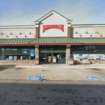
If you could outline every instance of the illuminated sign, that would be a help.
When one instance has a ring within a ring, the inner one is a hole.
[[[61,30],[64,31],[63,28],[64,25],[43,25],[43,32],[46,30],[53,28],[56,28]]]

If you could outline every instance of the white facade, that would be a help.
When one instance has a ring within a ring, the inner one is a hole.
[[[46,18],[47,19],[42,20],[40,25],[39,26],[40,33],[39,34],[40,37],[67,37],[67,20],[66,22],[67,18],[66,20],[65,18],[61,16],[56,13],[53,13],[53,14]],[[63,32],[62,30],[55,28],[53,28],[46,30],[43,32],[43,25],[64,25],[63,29],[64,27],[63,31],[64,30]]]
[[[28,28],[21,28],[23,27],[18,28],[14,28],[8,27],[10,28],[0,28],[0,38],[35,38],[35,27],[31,28],[30,27]]]
[[[77,26],[73,27],[72,28],[72,36],[75,37],[105,37],[105,26],[101,25],[97,25],[99,26],[83,26],[75,27]]]
[[[105,25],[72,25],[67,23],[71,23],[71,20],[69,21],[70,20],[61,15],[56,12],[53,11],[51,12],[40,19],[34,24],[36,25],[30,26],[6,26],[0,27],[0,36],[1,40],[3,37],[4,39],[9,38],[36,38],[36,27],[39,27],[39,30],[38,37],[67,37],[68,33],[68,27],[71,27],[70,36],[73,37],[105,37]],[[48,29],[43,32],[43,25],[61,25],[65,26],[63,28],[64,31],[61,30],[56,28],[52,28]],[[35,24],[38,23],[38,25]]]

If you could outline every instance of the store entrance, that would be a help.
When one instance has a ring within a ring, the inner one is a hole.
[[[53,53],[53,59],[52,63],[65,63],[65,53]]]
[[[39,60],[40,64],[44,63],[45,65],[45,63],[48,64],[54,64],[58,63],[61,64],[59,63],[64,64],[67,62],[65,62],[66,60],[65,61],[66,57],[66,54],[64,53],[55,53],[51,52],[53,53],[39,53],[41,54]]]
[[[61,64],[59,63],[63,64],[64,63],[65,65],[66,61],[66,46],[40,46],[39,49],[39,63],[42,64],[42,63],[47,64],[59,64],[57,63]]]

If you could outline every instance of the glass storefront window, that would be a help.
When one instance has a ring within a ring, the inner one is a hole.
[[[0,56],[0,60],[35,60],[35,57],[27,56],[13,56],[9,55],[11,56]]]
[[[56,51],[58,51],[58,46],[53,46],[53,50]]]
[[[71,53],[75,52],[75,54],[81,54],[79,53],[84,54],[104,54],[105,52],[105,45],[99,45],[101,46],[97,45],[89,45],[85,46],[71,46]]]
[[[90,60],[105,60],[105,45],[87,45],[83,46],[85,45],[81,46],[77,46],[73,45],[75,46],[71,46],[71,56],[74,56],[74,59],[77,59],[82,60],[86,58]],[[74,55],[73,53],[74,51]]]
[[[45,62],[46,61],[45,57],[45,53],[40,53],[39,56],[39,62]]]
[[[43,47],[39,47],[39,48],[41,51],[45,51],[46,49],[44,46]]]
[[[2,51],[1,49],[0,60],[34,60],[35,58],[35,47],[31,46],[26,47],[28,46],[16,46],[16,48],[11,46],[6,46],[8,47],[4,46],[6,47],[1,47]],[[30,55],[30,51],[34,53],[32,53]]]
[[[59,51],[65,51],[66,50],[66,46],[60,46],[58,47]]]
[[[47,46],[46,49],[46,51],[51,51],[52,50],[52,46]]]

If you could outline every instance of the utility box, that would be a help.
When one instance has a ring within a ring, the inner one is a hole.
[[[70,65],[74,65],[74,61],[71,57],[68,61],[69,66]]]

